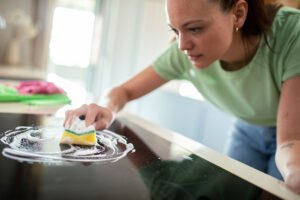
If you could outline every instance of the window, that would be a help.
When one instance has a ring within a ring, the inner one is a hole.
[[[56,65],[69,66],[75,66],[85,68],[87,68],[89,64],[91,48],[91,43],[93,34],[94,20],[95,17],[92,11],[73,9],[74,8],[57,7],[54,12],[53,23],[50,46],[50,58],[52,62]]]
[[[83,103],[86,103],[90,94],[86,91],[86,87],[89,71],[91,68],[91,58],[96,44],[99,40],[95,41],[95,25],[97,0],[57,0],[53,14],[51,36],[49,50],[49,64],[48,69],[49,73],[48,80],[56,83],[66,90],[68,95],[72,100],[72,105],[79,106]]]

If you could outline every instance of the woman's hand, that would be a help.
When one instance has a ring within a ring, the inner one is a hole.
[[[68,123],[70,127],[74,118],[82,115],[85,116],[86,126],[94,124],[96,130],[100,130],[108,128],[111,124],[115,118],[115,114],[121,110],[129,101],[136,99],[148,93],[157,88],[163,84],[167,82],[157,74],[151,65],[150,66],[125,83],[120,86],[114,88],[110,91],[108,95],[105,103],[105,107],[102,107],[95,104],[84,105],[79,108],[74,110],[70,110],[66,112],[66,118],[64,123],[64,127]]]
[[[300,141],[298,140],[293,140],[295,141],[290,141],[285,143],[281,145],[277,148],[276,157],[276,162],[279,169],[284,179],[286,185],[294,191],[300,194],[300,162],[299,158],[300,152]]]
[[[105,107],[98,106],[97,104],[90,104],[88,105],[84,104],[79,108],[72,110],[70,110],[66,111],[65,116],[64,127],[67,123],[70,127],[75,117],[84,116],[85,116],[85,122],[87,127],[93,124],[96,130],[101,130],[106,129],[110,126],[113,121],[115,117],[115,113],[109,109]]]
[[[296,165],[295,167],[291,166],[286,169],[287,170],[285,180],[286,185],[294,191],[300,194],[300,170],[299,166],[297,167]]]

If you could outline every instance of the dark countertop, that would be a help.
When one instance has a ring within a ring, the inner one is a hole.
[[[165,133],[159,136],[159,132],[165,130],[153,127],[153,133],[145,127],[139,126],[131,121],[132,117],[123,116],[117,119],[110,129],[115,132],[126,137],[128,142],[134,144],[135,152],[130,152],[118,161],[99,164],[95,163],[73,163],[56,164],[20,162],[0,155],[0,199],[57,199],[73,199],[103,199],[107,200],[114,199],[193,199],[281,199],[269,194],[274,192],[266,188],[269,192],[235,175],[205,159],[201,158],[197,152],[193,152],[170,140],[165,139]],[[5,131],[14,129],[18,126],[61,126],[62,120],[50,116],[22,114],[0,113],[0,132],[3,136]],[[281,198],[295,199],[297,196],[287,190],[280,193]],[[1,143],[0,150],[8,146]],[[174,139],[177,133],[172,133]]]

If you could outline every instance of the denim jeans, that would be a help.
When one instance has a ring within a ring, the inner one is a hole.
[[[281,180],[283,180],[282,176],[277,168],[275,161],[276,143],[276,127],[268,127],[253,125],[240,120],[237,120],[231,130],[231,135],[227,142],[225,146],[225,154],[241,162],[259,170]]]

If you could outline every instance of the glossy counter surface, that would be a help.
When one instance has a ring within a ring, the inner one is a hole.
[[[204,146],[178,134],[150,123],[130,114],[125,113],[112,125],[111,130],[126,137],[128,142],[133,143],[136,152],[129,152],[126,156],[115,162],[104,163],[100,164],[94,163],[87,164],[79,163],[53,164],[20,162],[0,155],[0,199],[119,199],[239,199],[296,199],[300,197],[290,191],[279,181],[271,177],[224,156]],[[0,113],[0,131],[3,136],[5,131],[14,129],[18,126],[39,126],[43,127],[60,126],[63,120],[52,116],[22,114]],[[0,144],[1,153],[6,145]]]

